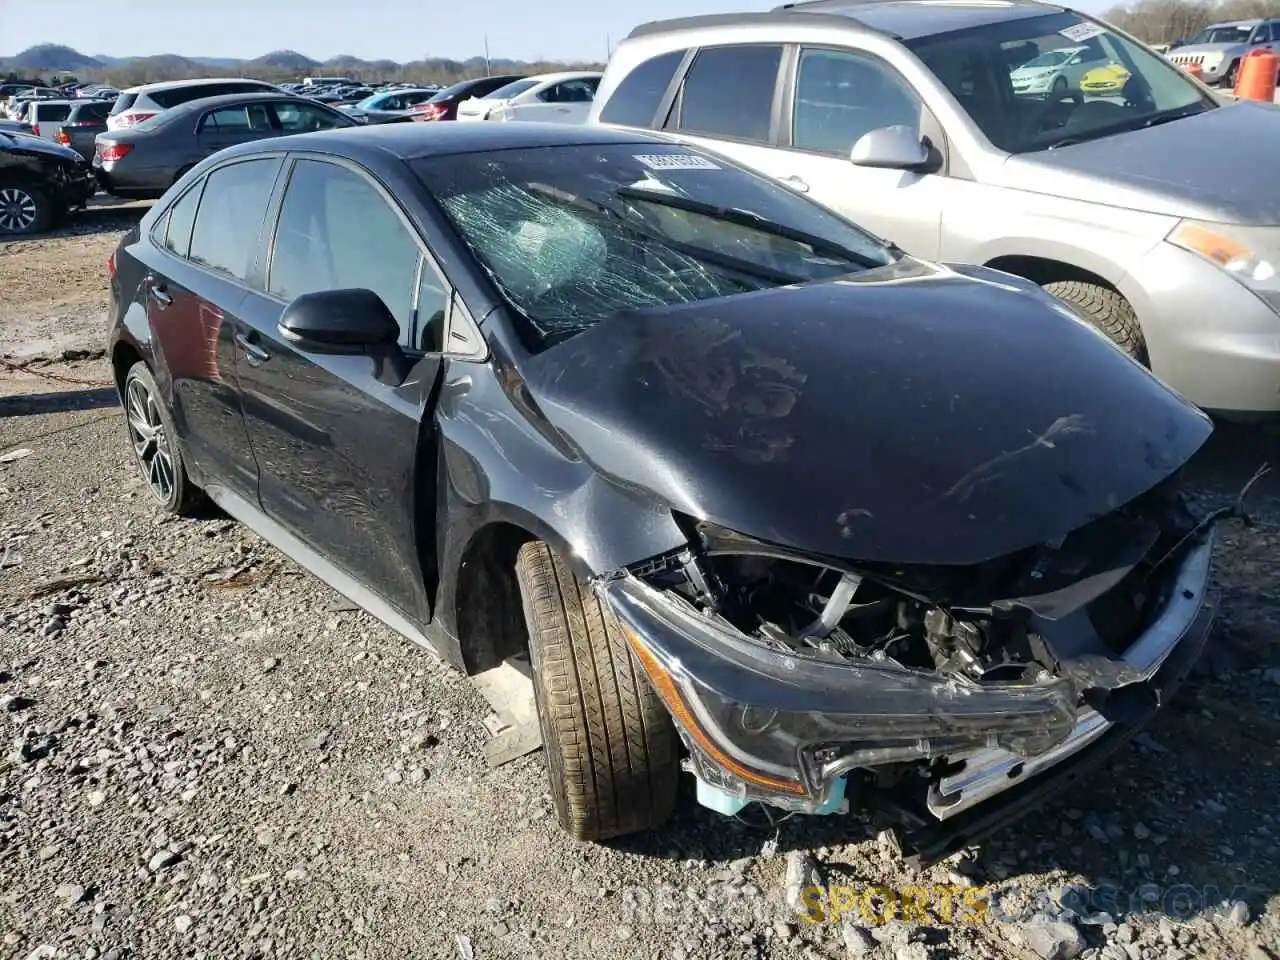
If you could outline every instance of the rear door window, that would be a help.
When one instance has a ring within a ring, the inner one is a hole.
[[[63,121],[69,117],[71,110],[71,105],[61,104],[42,104],[36,103],[34,107],[36,122],[45,123]]]
[[[189,256],[192,261],[241,282],[247,281],[259,232],[281,160],[273,157],[238,162],[218,169],[208,175],[192,233]]]
[[[203,180],[188,190],[180,199],[173,204],[167,214],[167,225],[163,240],[164,247],[179,257],[187,258],[189,252],[192,230],[203,185]]]
[[[697,54],[683,82],[675,126],[685,132],[765,143],[770,139],[772,107],[782,53],[782,46],[762,44],[705,48]]]
[[[201,133],[239,133],[253,131],[268,131],[273,129],[270,114],[265,104],[249,104],[215,110],[205,115],[200,122],[199,129]]]
[[[81,122],[104,122],[111,109],[111,104],[107,102],[80,104],[73,108],[72,119]]]
[[[639,127],[649,127],[653,124],[656,113],[675,73],[686,54],[686,50],[677,50],[655,57],[640,64],[620,82],[602,109],[599,119],[605,123]]]

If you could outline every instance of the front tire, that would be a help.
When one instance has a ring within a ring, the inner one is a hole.
[[[152,497],[166,513],[184,517],[197,515],[204,502],[203,494],[190,479],[185,466],[174,423],[152,374],[144,362],[138,361],[129,370],[124,381],[122,393],[127,430],[135,461]]]
[[[1128,301],[1116,291],[1101,285],[1078,281],[1061,281],[1042,285],[1045,291],[1072,305],[1096,328],[1103,333],[1130,356],[1144,365],[1149,365],[1145,341],[1137,317]]]
[[[516,568],[528,630],[536,699],[555,812],[562,828],[577,840],[600,841],[656,827],[670,818],[675,807],[679,773],[678,739],[672,720],[632,655],[615,617],[544,542],[531,542],[520,548]]]
[[[54,205],[42,189],[25,183],[0,182],[0,236],[30,236],[46,232],[52,227],[55,217]]]

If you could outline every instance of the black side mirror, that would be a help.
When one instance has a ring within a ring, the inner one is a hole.
[[[380,297],[369,289],[338,289],[305,294],[298,297],[285,309],[279,322],[280,331],[288,339],[302,346],[313,345],[335,352],[362,353],[370,348],[390,346],[398,342],[400,332],[398,323]]]

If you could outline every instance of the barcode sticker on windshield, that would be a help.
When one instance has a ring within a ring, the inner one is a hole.
[[[635,155],[635,158],[645,166],[653,170],[718,170],[722,168],[703,156],[680,154],[660,154],[658,155]]]
[[[1059,34],[1067,39],[1078,43],[1100,35],[1105,32],[1104,27],[1087,21],[1083,21],[1059,31]]]

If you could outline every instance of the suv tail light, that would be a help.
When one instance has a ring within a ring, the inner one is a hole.
[[[66,146],[70,146],[72,141],[70,136],[64,127],[57,132],[54,139],[60,144]]]
[[[415,115],[415,119],[427,121],[439,120],[446,113],[446,108],[443,104],[435,103],[426,103],[417,105],[413,108]]]
[[[34,124],[31,129],[33,134],[38,137],[40,136],[40,128],[38,124]]]
[[[96,152],[98,159],[104,162],[118,161],[128,154],[134,147],[130,144],[125,144],[99,141],[96,145]]]
[[[107,260],[107,273],[109,280],[113,281],[115,278],[117,269],[116,266],[116,256],[115,251],[112,251]]]

